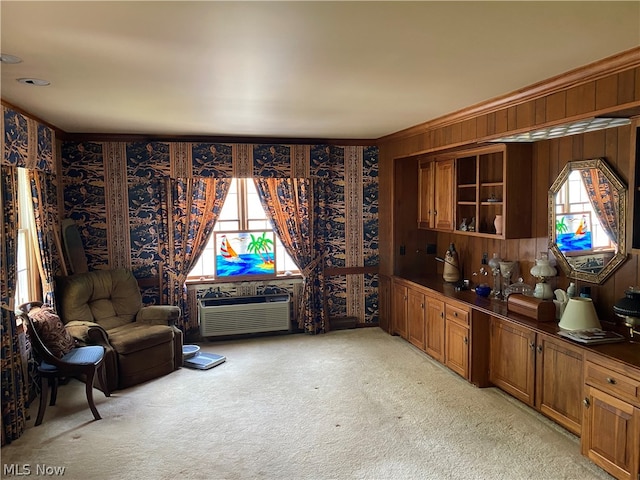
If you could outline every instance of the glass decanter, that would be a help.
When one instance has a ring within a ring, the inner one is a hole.
[[[511,283],[511,277],[514,272],[515,268],[516,268],[517,262],[513,261],[506,261],[502,260],[504,261],[500,261],[500,272],[504,280],[502,284],[503,293]]]
[[[493,289],[491,293],[491,298],[497,299],[501,298],[500,275],[500,265],[501,259],[497,253],[493,253],[493,257],[489,260],[488,264],[491,269],[493,277]]]

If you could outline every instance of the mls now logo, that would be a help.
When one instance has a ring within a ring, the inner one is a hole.
[[[32,475],[39,476],[60,476],[64,475],[66,467],[54,466],[43,464],[36,464],[34,468],[31,464],[3,464],[3,476],[28,476]]]

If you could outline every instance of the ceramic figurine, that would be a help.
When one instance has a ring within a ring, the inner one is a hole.
[[[460,272],[458,260],[458,254],[453,243],[451,243],[449,249],[446,251],[444,261],[443,277],[444,281],[454,283],[460,281]]]

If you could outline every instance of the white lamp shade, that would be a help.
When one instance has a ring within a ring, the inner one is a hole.
[[[548,263],[550,262],[546,261],[538,260],[536,264],[531,268],[530,273],[534,276],[540,278],[551,277],[555,276],[557,272],[555,268]]]
[[[601,329],[601,325],[594,307],[592,299],[579,297],[580,298],[570,298],[565,308],[558,326],[563,329],[568,330],[581,330],[595,328]]]

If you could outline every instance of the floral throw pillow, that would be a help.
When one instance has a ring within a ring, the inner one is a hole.
[[[68,332],[59,317],[50,306],[44,305],[41,307],[36,307],[30,310],[28,314],[31,319],[38,334],[51,353],[59,358],[61,358],[72,350],[75,346],[75,341]]]

